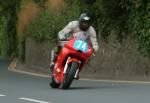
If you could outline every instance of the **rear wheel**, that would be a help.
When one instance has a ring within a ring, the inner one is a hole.
[[[72,62],[70,66],[68,68],[67,72],[64,76],[63,83],[61,84],[61,88],[64,89],[68,89],[70,86],[73,80],[77,70],[79,68],[79,64],[76,62]]]
[[[51,81],[49,85],[53,88],[59,88],[60,84],[57,84],[53,76],[51,77]]]

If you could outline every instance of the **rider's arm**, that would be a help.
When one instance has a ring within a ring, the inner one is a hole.
[[[92,45],[96,52],[98,51],[99,47],[97,40],[96,33],[95,29],[92,27],[90,27],[89,30],[90,38]]]
[[[77,23],[76,21],[74,21],[70,22],[66,27],[65,25],[65,28],[61,30],[58,34],[59,39],[65,39],[65,34],[67,34],[71,32],[75,27]]]

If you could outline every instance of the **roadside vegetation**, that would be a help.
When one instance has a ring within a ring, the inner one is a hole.
[[[132,39],[137,46],[137,50],[142,54],[138,54],[150,57],[150,1],[148,0],[90,0],[5,0],[1,0],[0,3],[0,55],[3,56],[14,57],[19,56],[24,58],[25,46],[25,38],[28,36],[34,37],[33,38],[38,41],[43,41],[47,40],[53,42],[57,41],[57,35],[58,31],[62,29],[70,20],[77,20],[80,13],[85,11],[89,12],[92,16],[93,20],[93,25],[96,29],[98,33],[98,37],[107,42],[110,35],[114,35],[114,40],[120,42],[128,36]]]

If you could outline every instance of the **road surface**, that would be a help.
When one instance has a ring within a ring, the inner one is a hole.
[[[150,84],[148,83],[137,83],[139,82],[133,83],[119,83],[115,82],[99,81],[88,81],[86,80],[74,81],[70,89],[68,90],[54,89],[50,88],[48,84],[49,82],[49,78],[45,78],[34,76],[28,75],[12,72],[8,70],[9,62],[10,61],[4,60],[0,60],[0,103],[150,103]]]

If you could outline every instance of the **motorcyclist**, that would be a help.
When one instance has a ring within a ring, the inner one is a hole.
[[[95,29],[91,26],[90,27],[91,19],[88,13],[82,13],[80,16],[78,21],[73,21],[69,22],[69,24],[63,29],[58,33],[58,36],[59,40],[65,40],[66,38],[66,36],[72,36],[72,34],[74,34],[73,36],[80,38],[89,39],[92,45],[94,51],[97,52],[99,48],[99,46],[97,40],[96,33]],[[57,56],[61,49],[61,48],[60,44],[55,50],[52,50],[51,55],[51,59],[50,68],[53,69]]]

